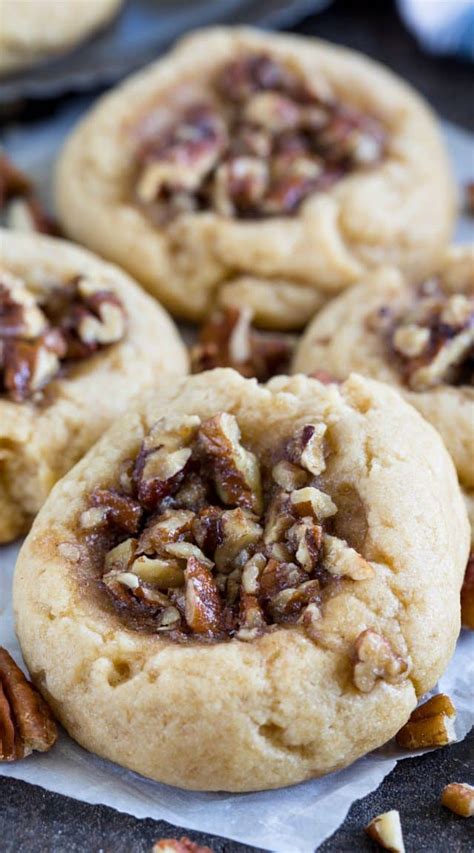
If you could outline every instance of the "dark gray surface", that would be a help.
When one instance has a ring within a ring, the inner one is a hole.
[[[408,853],[459,853],[474,849],[473,829],[469,821],[451,814],[439,805],[439,795],[444,785],[452,781],[473,781],[474,733],[463,742],[421,757],[400,762],[379,789],[353,805],[346,820],[336,833],[319,848],[320,853],[350,853],[354,851],[375,851],[376,847],[366,837],[362,829],[373,816],[391,808],[400,809]],[[161,822],[135,819],[102,806],[90,806],[17,781],[0,778],[0,851],[7,853],[99,853],[146,853],[158,837],[179,837],[184,831]],[[397,18],[392,4],[386,0],[340,0],[322,14],[308,19],[293,29],[300,32],[316,35],[356,48],[385,63],[404,76],[425,94],[439,113],[467,128],[474,129],[474,101],[471,96],[473,80],[473,67],[459,61],[436,59],[423,55]],[[246,853],[254,848],[192,832],[185,833],[195,840],[209,844],[216,853]],[[61,109],[64,99],[51,104],[29,103],[20,115],[31,124]]]
[[[376,815],[393,808],[400,811],[407,853],[439,853],[466,853],[474,848],[472,821],[454,815],[440,805],[439,798],[443,786],[453,781],[473,782],[474,731],[462,742],[419,757],[402,761],[384,781],[379,789],[353,805],[344,823],[335,834],[320,846],[319,853],[351,853],[379,850],[363,833],[363,827]],[[152,842],[163,837],[180,837],[185,831],[151,819],[139,820],[103,806],[90,806],[15,780],[0,778],[0,850],[4,853],[91,853],[151,853]],[[246,853],[260,849],[186,830],[186,835],[196,841],[210,846],[215,853]]]

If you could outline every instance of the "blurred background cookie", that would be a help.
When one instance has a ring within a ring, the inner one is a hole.
[[[455,208],[452,178],[434,118],[420,97],[391,73],[361,55],[319,41],[241,29],[203,30],[182,41],[170,54],[134,77],[100,101],[67,142],[56,172],[56,195],[59,217],[67,235],[122,265],[179,317],[203,320],[217,303],[250,306],[257,324],[273,328],[301,328],[326,298],[352,285],[363,272],[383,262],[395,263],[412,276],[426,276],[435,268],[452,231]]]
[[[109,21],[120,6],[123,0],[2,0],[0,7],[1,20],[0,35],[0,75],[4,75],[66,52]]]
[[[38,235],[25,235],[2,231],[0,235],[2,252],[0,275],[0,542],[7,542],[28,529],[32,519],[56,481],[75,463],[113,421],[125,413],[132,398],[148,386],[186,372],[187,366],[186,353],[172,322],[160,306],[144,294],[138,286],[121,271],[69,243]]]

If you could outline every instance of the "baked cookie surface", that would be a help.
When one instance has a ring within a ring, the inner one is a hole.
[[[1,0],[0,52],[0,75],[7,74],[68,51],[108,21],[121,4],[122,0]]]
[[[370,279],[337,298],[317,315],[306,331],[297,348],[292,371],[310,373],[323,369],[340,381],[355,371],[396,386],[404,395],[440,433],[452,457],[462,486],[471,506],[474,484],[474,247],[452,247],[447,253],[436,275],[427,281],[410,284],[407,278],[394,269],[383,269],[374,273]]]
[[[170,54],[136,75],[100,101],[67,141],[56,174],[56,199],[63,226],[72,237],[121,264],[178,315],[195,321],[205,318],[216,304],[250,306],[258,324],[272,328],[301,328],[329,296],[353,284],[364,271],[383,262],[395,263],[415,275],[430,274],[452,232],[455,192],[434,118],[422,100],[407,86],[382,67],[357,54],[320,41],[243,29],[215,28],[186,37]]]
[[[187,366],[186,353],[172,322],[160,306],[152,300],[123,272],[65,241],[42,236],[0,231],[0,542],[8,541],[26,530],[53,485],[83,454],[112,422],[124,414],[132,398],[154,382],[185,373]]]
[[[355,375],[339,388],[304,377],[277,377],[264,387],[229,370],[217,370],[181,381],[152,395],[112,429],[52,491],[20,553],[13,586],[18,635],[29,671],[69,733],[86,748],[152,778],[190,789],[240,791],[279,787],[340,768],[391,738],[407,719],[419,696],[434,685],[450,659],[459,629],[459,594],[468,548],[468,524],[452,463],[437,433],[390,388]]]

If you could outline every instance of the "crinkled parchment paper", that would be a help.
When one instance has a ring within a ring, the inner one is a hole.
[[[32,756],[23,761],[8,765],[0,765],[0,774],[23,780],[87,802],[104,804],[139,817],[162,819],[179,826],[223,836],[281,853],[310,853],[341,824],[352,803],[376,788],[400,758],[409,756],[391,743],[358,761],[349,768],[321,779],[278,791],[243,794],[211,794],[187,792],[152,782],[86,752],[63,733],[58,743],[50,753]],[[7,146],[17,162],[37,178],[47,196],[51,166],[57,146],[75,118],[76,112],[67,114],[51,129],[50,123],[33,136],[22,131],[9,133]],[[456,728],[458,738],[462,739],[474,723],[474,705],[472,698],[474,679],[474,633],[465,633],[460,637],[454,658],[437,687],[452,697],[458,709]],[[21,655],[14,633],[11,603],[11,579],[18,546],[0,548],[0,645],[6,646],[21,664]],[[458,180],[462,182],[472,178],[472,136],[451,126],[444,126]],[[474,238],[472,221],[461,220],[456,235],[463,242]]]

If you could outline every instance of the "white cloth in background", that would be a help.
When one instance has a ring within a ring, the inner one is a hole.
[[[449,54],[474,60],[474,0],[398,0],[400,13],[407,26],[419,40],[422,46],[432,53],[441,54]]]

